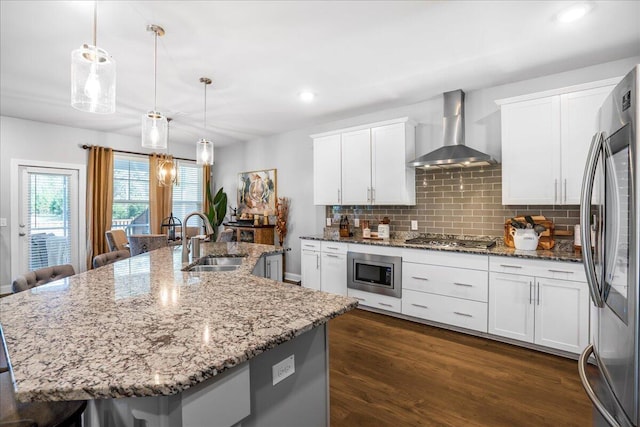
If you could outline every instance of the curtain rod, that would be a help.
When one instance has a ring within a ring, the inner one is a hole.
[[[129,154],[145,156],[151,156],[151,154],[148,154],[130,151],[114,149],[111,150],[114,152],[126,154]],[[178,160],[191,161],[195,162],[196,160],[185,158],[177,157],[173,157],[173,159]],[[82,144],[81,148],[86,150],[92,148],[92,146],[90,145]]]

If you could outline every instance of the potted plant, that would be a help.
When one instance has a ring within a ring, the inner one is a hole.
[[[223,223],[227,208],[227,194],[224,192],[222,187],[218,190],[214,197],[212,197],[210,182],[207,180],[206,187],[206,209],[205,213],[214,230],[213,239],[216,242],[219,231],[219,226]]]

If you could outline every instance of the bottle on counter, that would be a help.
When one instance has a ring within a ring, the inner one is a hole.
[[[346,215],[343,215],[340,220],[339,230],[340,236],[341,237],[349,237],[349,223],[348,219]]]
[[[362,223],[362,234],[363,238],[371,238],[371,231],[370,227],[369,222],[368,220],[363,220]]]

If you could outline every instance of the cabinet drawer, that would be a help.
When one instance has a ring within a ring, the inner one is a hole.
[[[331,253],[346,254],[348,250],[348,243],[333,242],[329,241],[330,242],[321,241],[321,251],[325,253]]]
[[[467,269],[488,270],[488,255],[477,255],[444,251],[438,251],[419,249],[403,249],[402,254],[403,261],[414,263],[418,263],[445,266],[454,267],[464,266]]]
[[[461,299],[439,295],[408,290],[403,290],[402,307],[402,314],[478,331],[487,333],[487,328],[488,309],[486,303]]]
[[[488,302],[488,272],[484,271],[421,264],[409,263],[404,262],[403,265],[403,286],[404,290],[412,290],[437,294],[445,296],[450,296],[483,302]]]
[[[401,299],[385,295],[381,295],[354,289],[348,289],[348,296],[358,299],[360,305],[376,308],[393,312],[401,313]]]
[[[311,240],[301,240],[301,249],[303,250],[307,250],[320,251],[321,249],[321,241]]]
[[[586,281],[585,271],[582,263],[527,259],[511,257],[507,257],[491,256],[489,261],[490,271],[495,272],[542,277],[561,280],[581,281]]]

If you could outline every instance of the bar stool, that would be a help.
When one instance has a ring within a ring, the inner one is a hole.
[[[52,281],[71,276],[75,274],[73,266],[69,264],[63,264],[65,265],[52,266],[39,269],[29,272],[22,276],[17,277],[12,284],[12,289],[14,293],[24,291],[34,287],[43,285]]]
[[[95,256],[93,260],[93,267],[94,269],[113,263],[122,259],[130,258],[130,253],[129,249],[125,249],[121,250],[109,252]]]

